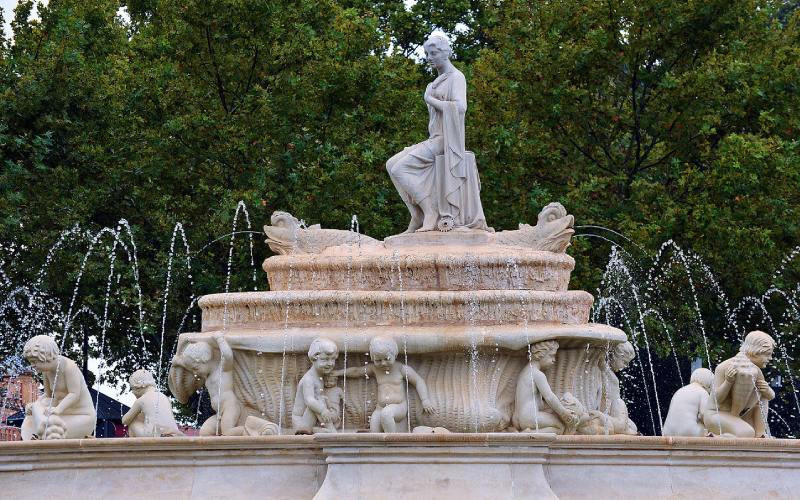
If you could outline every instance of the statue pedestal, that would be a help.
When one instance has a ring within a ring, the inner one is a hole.
[[[466,247],[491,244],[493,237],[493,233],[487,231],[457,228],[450,231],[444,232],[436,230],[432,231],[408,233],[400,234],[388,237],[384,241],[384,246],[388,249],[413,248],[420,248],[448,246],[455,247]]]

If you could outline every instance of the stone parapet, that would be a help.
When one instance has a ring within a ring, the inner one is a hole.
[[[306,436],[104,439],[0,443],[0,484],[6,497],[18,499],[51,498],[90,500],[96,498],[204,498],[290,498],[294,499],[353,498],[521,499],[672,498],[761,498],[792,499],[800,489],[800,443],[794,440],[644,437],[632,436],[563,436],[508,433],[504,434],[345,434]]]

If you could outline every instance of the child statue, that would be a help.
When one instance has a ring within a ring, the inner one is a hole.
[[[234,369],[233,352],[221,332],[213,332],[211,338],[218,349],[213,349],[211,345],[203,339],[193,339],[180,355],[176,355],[172,362],[173,368],[181,368],[187,370],[198,380],[203,380],[211,401],[211,406],[217,412],[203,423],[199,432],[200,436],[212,436],[269,435],[278,433],[278,429],[275,424],[248,414],[244,406],[234,392]]]
[[[766,437],[766,424],[761,406],[774,398],[775,394],[764,378],[762,371],[771,359],[776,342],[767,334],[761,331],[752,331],[746,336],[738,354],[734,357],[720,363],[715,370],[714,383],[711,393],[706,402],[703,413],[703,420],[706,428],[711,434],[728,437]]]
[[[333,413],[332,423],[335,429],[340,429],[342,422],[342,410],[344,402],[344,393],[342,388],[338,386],[338,376],[331,374],[325,376],[324,381],[323,398],[329,411]]]
[[[122,423],[128,427],[128,436],[133,437],[160,437],[164,436],[171,437],[184,435],[178,428],[174,418],[170,401],[166,395],[156,390],[156,384],[153,376],[148,370],[137,370],[130,376],[129,381],[132,392],[137,398],[129,410],[122,418]]]
[[[324,338],[315,338],[309,347],[308,356],[312,365],[299,381],[295,397],[292,413],[292,424],[296,434],[310,434],[316,432],[336,432],[336,421],[340,411],[336,407],[331,408],[330,396],[333,391],[326,393],[327,384],[322,381],[332,375],[338,355],[338,346],[331,340]]]
[[[662,435],[669,436],[703,437],[708,433],[703,423],[702,413],[710,393],[714,375],[708,368],[698,368],[692,372],[690,384],[677,390],[671,400],[667,416],[662,429]]]
[[[44,394],[35,401],[26,405],[26,413],[21,430],[22,440],[83,438],[91,436],[95,428],[96,414],[89,391],[81,371],[73,361],[60,355],[60,350],[53,338],[46,335],[39,335],[30,339],[23,348],[23,357],[43,376]]]
[[[399,351],[397,343],[390,336],[379,336],[371,339],[369,346],[369,352],[372,363],[365,368],[359,367],[349,368],[345,371],[337,369],[336,374],[352,377],[374,376],[377,383],[377,405],[370,418],[370,432],[380,432],[391,433],[398,432],[398,423],[408,419],[408,401],[406,393],[407,386],[406,381],[415,388],[421,400],[423,412],[428,413],[433,413],[433,406],[430,400],[427,385],[421,376],[410,366],[395,362]]]
[[[519,375],[516,388],[515,407],[512,417],[512,424],[514,428],[523,432],[543,432],[563,434],[568,427],[574,428],[578,422],[578,415],[566,407],[552,390],[543,371],[555,363],[555,357],[559,344],[554,339],[531,344],[530,360]]]

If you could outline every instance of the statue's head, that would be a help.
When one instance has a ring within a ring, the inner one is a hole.
[[[754,364],[760,368],[765,368],[767,363],[771,360],[775,345],[775,341],[765,332],[756,330],[747,334],[741,347],[740,352],[744,353],[750,360]]]
[[[156,385],[154,377],[148,370],[141,369],[132,373],[129,378],[129,382],[132,391],[137,398],[142,396],[148,387],[155,387]]]
[[[386,367],[392,365],[396,359],[399,349],[397,344],[392,337],[386,336],[378,336],[371,339],[369,346],[370,358],[375,365],[381,367]]]
[[[338,382],[338,377],[334,375],[330,374],[324,377],[324,387],[328,388],[332,388],[337,386]]]
[[[59,348],[55,341],[52,337],[45,335],[37,335],[27,341],[23,348],[23,357],[40,372],[50,370],[54,368],[60,353]]]
[[[431,34],[424,43],[423,46],[426,56],[426,60],[432,65],[436,67],[440,67],[448,60],[452,57],[453,52],[449,40],[444,36],[437,34]]]
[[[617,372],[627,367],[630,362],[632,361],[635,356],[635,351],[633,345],[627,341],[615,345],[609,353],[609,364],[612,371]]]
[[[197,373],[202,372],[204,367],[213,359],[213,352],[210,346],[205,342],[193,342],[188,344],[181,354],[182,364],[193,373]]]
[[[546,341],[538,342],[530,346],[530,355],[531,361],[535,361],[539,363],[540,368],[546,368],[553,365],[555,362],[555,356],[559,346],[558,342],[554,340],[548,340]]]
[[[710,393],[710,390],[713,383],[714,375],[712,371],[706,368],[698,368],[693,371],[690,379],[690,383],[695,383],[700,385]]]
[[[318,371],[324,374],[328,374],[334,369],[336,360],[338,357],[338,346],[332,341],[326,338],[320,337],[313,340],[309,348],[308,357]]]

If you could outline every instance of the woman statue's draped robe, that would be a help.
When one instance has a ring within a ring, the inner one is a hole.
[[[480,183],[473,153],[465,151],[466,79],[461,71],[455,70],[440,75],[428,85],[426,92],[443,102],[445,108],[441,112],[429,104],[429,138],[421,143],[408,147],[387,162],[387,169],[394,184],[413,216],[421,201],[432,195],[440,224],[447,217],[452,218],[454,227],[485,230],[492,230],[487,226],[480,199]]]

